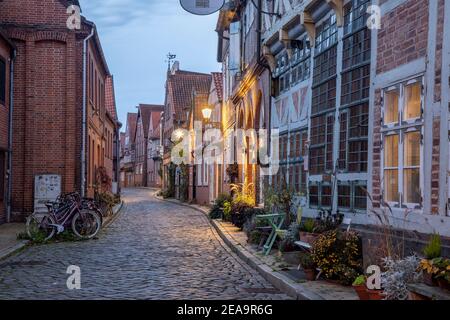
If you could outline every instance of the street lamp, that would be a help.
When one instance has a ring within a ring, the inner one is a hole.
[[[212,109],[209,107],[205,107],[202,111],[203,117],[205,121],[206,119],[207,123],[210,119],[212,114]]]

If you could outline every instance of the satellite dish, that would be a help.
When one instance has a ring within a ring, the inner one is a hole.
[[[221,10],[225,3],[225,0],[180,0],[180,3],[183,9],[193,14],[198,15],[209,15]]]

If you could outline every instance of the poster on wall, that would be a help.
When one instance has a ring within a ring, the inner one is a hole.
[[[61,193],[61,176],[59,175],[45,174],[47,175],[36,175],[34,182],[35,186],[34,195],[34,211],[38,213],[43,212],[47,212],[47,207],[46,209],[45,203],[49,201],[55,201]]]

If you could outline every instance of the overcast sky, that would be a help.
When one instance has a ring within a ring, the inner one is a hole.
[[[220,70],[220,65],[216,62],[217,40],[215,29],[217,18],[217,14],[209,16],[196,16],[186,12],[182,9],[179,0],[80,0],[83,15],[88,19],[96,23],[107,61],[111,72],[114,76],[117,105],[120,120],[125,126],[126,112],[135,112],[138,103],[159,104],[164,104],[164,86],[167,67],[166,56],[168,52],[176,54],[182,69],[207,73]]]

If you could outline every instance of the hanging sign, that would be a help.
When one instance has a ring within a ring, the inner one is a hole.
[[[225,0],[180,0],[181,5],[184,10],[193,14],[200,15],[209,15],[221,10],[225,3]]]

